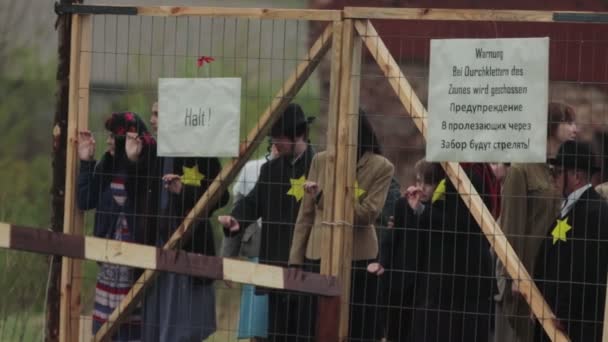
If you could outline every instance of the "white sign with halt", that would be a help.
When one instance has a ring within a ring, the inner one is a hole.
[[[549,38],[508,38],[504,39],[451,39],[431,40],[428,112],[429,133],[426,148],[426,160],[431,161],[474,162],[546,162],[548,86]]]
[[[158,132],[158,156],[186,157],[238,157],[239,141],[241,89],[241,78],[160,78],[158,88],[158,117],[159,121]]]

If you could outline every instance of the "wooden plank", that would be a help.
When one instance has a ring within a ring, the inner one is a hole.
[[[11,239],[10,238],[10,225],[6,223],[0,222],[0,248],[10,248]]]
[[[90,81],[92,57],[92,15],[86,15],[82,16],[80,56],[79,67],[78,99],[79,103],[78,111],[79,115],[79,130],[88,128],[90,88]]]
[[[355,42],[361,40],[355,36],[353,21],[349,19],[344,21],[342,40],[342,60],[340,72],[340,93],[337,123],[336,150],[335,162],[334,199],[333,207],[325,209],[333,211],[333,225],[334,223],[331,251],[332,255],[330,275],[338,276],[342,284],[342,299],[340,305],[340,319],[338,335],[341,340],[348,337],[352,250],[354,211],[354,186],[356,178],[356,158],[358,111],[358,96],[360,84],[353,82],[353,75],[360,75],[360,66],[361,44]]]
[[[224,271],[226,275],[225,278],[226,280],[249,284],[258,284],[258,286],[281,289],[284,288],[284,282],[283,271],[281,267],[264,265],[233,259],[224,258],[223,263]]]
[[[520,22],[553,22],[553,14],[560,12],[548,11],[505,10],[453,9],[423,8],[381,8],[359,7],[344,7],[344,18],[371,19],[419,20],[437,20],[460,21],[497,21]],[[592,12],[569,12],[572,13],[586,13],[593,14]]]
[[[492,216],[466,174],[458,163],[442,163],[447,175],[458,190],[460,195],[491,244],[500,260],[503,264],[511,278],[517,281],[524,296],[532,311],[553,341],[568,341],[567,337],[561,331],[557,330],[554,321],[555,316],[538,289],[504,234]],[[426,110],[401,71],[399,66],[390,54],[388,50],[372,25],[369,21],[356,21],[355,26],[371,54],[377,62],[406,110],[413,119],[425,138],[427,137],[427,114]]]
[[[342,41],[343,21],[332,22],[334,35],[332,45],[330,80],[330,88],[327,129],[326,138],[326,150],[327,158],[325,174],[325,178],[328,184],[335,184],[336,174],[335,164],[338,118],[340,87],[340,72],[342,60]],[[333,225],[332,225],[334,213],[332,209],[334,205],[335,187],[330,187],[324,190],[324,205],[327,209],[323,211],[323,218],[324,226],[322,243],[320,247],[322,255],[320,269],[321,274],[332,274],[332,255]]]
[[[181,7],[173,6],[137,6],[138,15],[147,16],[193,16],[234,17],[260,19],[274,19],[297,20],[326,21],[334,21],[342,19],[342,11],[338,10],[293,9],[265,8],[238,8],[216,7],[193,7],[185,6]]]
[[[337,139],[337,131],[339,119],[341,70],[342,64],[343,33],[344,21],[336,21],[332,23],[334,33],[332,45],[330,80],[330,87],[326,141],[326,162],[325,177],[327,184],[335,184],[337,176],[336,161]],[[340,331],[339,327],[341,316],[342,298],[319,298],[317,310],[316,335],[316,341],[340,341]],[[339,272],[332,271],[334,258],[332,245],[334,241],[334,218],[335,194],[337,187],[328,187],[324,192],[324,201],[323,220],[324,224],[323,237],[321,244],[321,258],[320,273],[327,275],[337,275]],[[342,284],[346,283],[342,278]]]
[[[289,290],[325,296],[338,296],[340,284],[335,277],[321,275],[313,273],[250,262],[186,252],[169,250],[150,246],[106,239],[54,232],[39,228],[23,227],[0,222],[0,248],[63,256],[80,259],[146,269],[164,271],[219,280],[229,280],[237,282],[272,288]]]
[[[92,15],[81,15],[80,51],[79,55],[78,80],[78,122],[76,135],[81,130],[88,129],[89,107],[89,89],[91,69],[92,29]],[[70,341],[79,341],[79,329],[81,309],[81,291],[83,275],[82,264],[80,260],[76,260],[72,262],[72,268],[70,284],[71,288],[70,311]],[[84,235],[84,214],[79,210],[75,213],[76,217],[73,228],[71,234]],[[68,182],[68,178],[66,178],[66,185]]]
[[[84,218],[83,213],[76,208],[76,182],[78,166],[77,143],[78,131],[83,128],[86,123],[88,110],[81,110],[81,104],[79,92],[81,77],[88,79],[90,71],[90,64],[83,64],[81,60],[81,52],[83,48],[90,51],[91,47],[91,18],[87,15],[73,15],[72,21],[69,93],[66,161],[66,180],[64,218],[64,233],[82,235]],[[80,306],[80,291],[82,275],[81,262],[67,258],[62,258],[60,314],[60,329],[59,338],[60,342],[78,341]]]
[[[86,237],[85,242],[85,259],[100,262],[109,263],[148,269],[156,269],[157,262],[155,249],[144,245],[125,243],[120,241],[103,239],[91,237]]]
[[[93,319],[92,316],[88,315],[82,315],[80,316],[79,325],[79,342],[86,342],[91,341],[92,337],[92,323]]]
[[[194,219],[202,214],[218,200],[222,193],[234,179],[242,167],[248,160],[269,131],[273,123],[291,101],[320,62],[322,58],[329,48],[332,35],[332,28],[330,24],[316,41],[308,52],[305,61],[301,62],[276,94],[270,105],[261,116],[259,122],[250,132],[245,142],[241,146],[239,156],[226,165],[184,220],[176,230],[164,247],[168,249],[175,248],[182,237],[188,233]],[[107,323],[102,326],[95,337],[95,341],[101,341],[109,338],[123,318],[133,309],[140,299],[143,289],[149,285],[156,275],[154,271],[146,271],[133,287],[119,306],[111,315]]]

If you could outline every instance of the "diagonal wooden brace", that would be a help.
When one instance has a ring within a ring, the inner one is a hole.
[[[207,190],[199,200],[189,214],[175,231],[163,249],[174,249],[178,243],[189,231],[195,219],[205,213],[206,210],[218,201],[222,193],[234,179],[242,167],[248,160],[269,131],[273,123],[292,100],[315,69],[331,45],[332,33],[332,26],[329,24],[307,53],[306,60],[299,64],[277,93],[270,105],[261,116],[259,122],[250,132],[246,140],[241,146],[239,156],[226,165]],[[145,289],[159,273],[147,269],[136,282],[125,298],[110,316],[108,320],[100,329],[94,338],[95,341],[104,341],[109,339],[118,327],[118,325],[137,304],[141,298]]]
[[[448,176],[456,188],[500,260],[513,280],[518,282],[521,291],[535,316],[541,324],[552,341],[569,341],[568,337],[560,330],[555,327],[555,316],[504,234],[483,202],[467,175],[457,162],[441,163]],[[426,139],[427,135],[427,111],[409,83],[395,60],[369,20],[356,20],[355,28],[387,79],[407,112],[412,118],[420,131]]]

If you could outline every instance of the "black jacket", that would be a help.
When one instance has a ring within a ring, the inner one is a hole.
[[[164,196],[168,196],[168,200],[166,205],[160,204],[162,216],[159,232],[161,241],[166,242],[174,231],[176,229],[205,192],[216,177],[221,171],[221,164],[217,158],[176,158],[168,157],[162,159],[162,163],[172,163],[172,167],[167,170],[167,166],[163,166],[164,173],[183,174],[183,167],[191,168],[197,165],[200,173],[204,176],[199,186],[189,185],[183,185],[181,194],[174,194],[166,192]],[[221,198],[210,210],[203,214],[201,218],[192,226],[191,235],[180,242],[181,249],[191,252],[208,255],[216,255],[215,249],[212,228],[208,218],[215,210],[224,206],[229,202],[229,193],[226,189],[222,194]],[[162,202],[162,193],[159,200]]]
[[[387,270],[382,280],[389,283],[388,302],[391,307],[401,308],[397,323],[389,310],[388,325],[388,337],[399,340],[406,340],[404,336],[413,341],[426,340],[485,341],[489,335],[493,304],[491,300],[494,288],[489,244],[466,206],[450,182],[446,179],[446,189],[444,198],[425,205],[424,210],[419,214],[415,214],[408,204],[406,198],[401,198],[395,205],[395,226],[391,233],[384,236],[391,241],[382,241],[380,261]],[[433,322],[440,319],[444,328],[438,329]],[[456,311],[460,315],[450,315]]]
[[[292,239],[294,226],[301,202],[293,196],[288,194],[292,186],[290,180],[294,180],[307,177],[309,169],[314,153],[313,149],[309,146],[302,156],[293,163],[291,157],[280,157],[267,162],[262,166],[257,183],[250,193],[237,202],[232,212],[232,216],[239,222],[241,229],[237,234],[242,234],[247,226],[261,217],[263,221],[260,250],[260,262],[272,264],[286,267],[288,262],[290,247]],[[230,234],[227,230],[223,230],[226,235]]]
[[[156,204],[159,196],[158,182],[160,178],[159,160],[156,156],[156,144],[144,145],[141,157],[137,162],[123,161],[124,165],[120,164],[110,153],[106,152],[97,164],[93,161],[81,161],[77,190],[77,204],[80,210],[96,209],[94,228],[94,236],[102,238],[113,239],[116,222],[120,211],[124,211],[132,234],[132,242],[151,245],[156,243],[158,216]],[[127,201],[124,208],[119,208],[113,200],[110,185],[112,178],[122,174],[126,179]]]
[[[589,188],[581,196],[563,219],[571,228],[565,232],[565,241],[555,239],[552,233],[556,225],[548,228],[536,260],[534,277],[543,295],[566,331],[572,341],[601,341],[606,289],[606,282],[608,263],[608,205],[593,188]],[[539,326],[537,333],[537,340],[549,340]]]

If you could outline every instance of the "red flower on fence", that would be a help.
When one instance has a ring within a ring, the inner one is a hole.
[[[209,56],[202,56],[197,59],[197,66],[200,67],[201,67],[206,63],[208,64],[214,61],[214,58]]]

